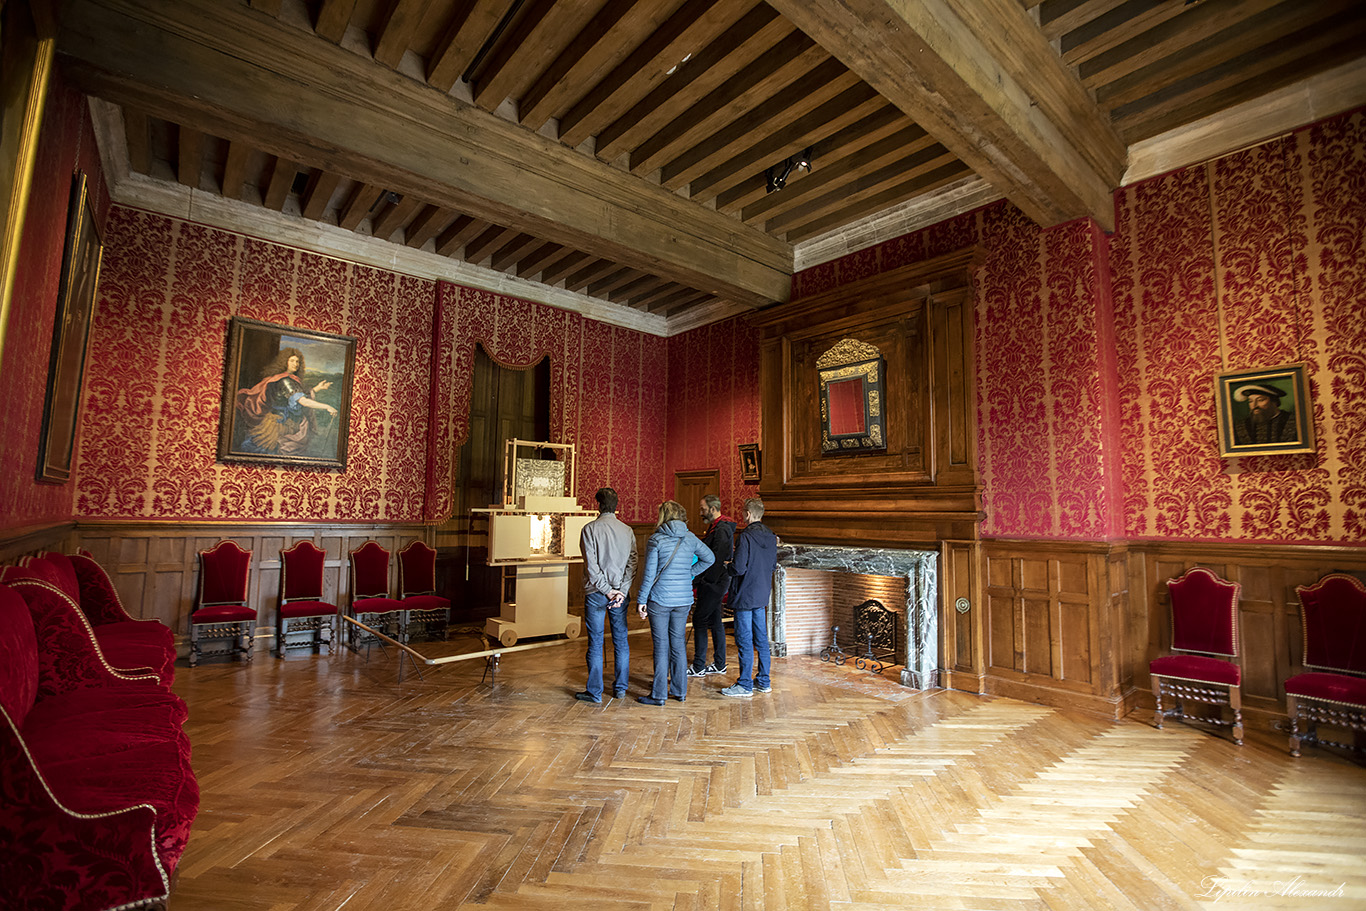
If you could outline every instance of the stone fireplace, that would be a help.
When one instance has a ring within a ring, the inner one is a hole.
[[[930,551],[792,544],[779,545],[771,620],[773,654],[813,654],[829,643],[831,625],[841,624],[840,645],[852,655],[862,654],[865,646],[853,638],[852,606],[872,596],[893,612],[901,625],[895,662],[902,665],[901,684],[920,689],[938,686],[937,552]]]

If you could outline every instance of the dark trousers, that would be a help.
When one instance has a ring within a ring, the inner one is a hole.
[[[721,601],[728,587],[724,581],[714,587],[700,582],[696,590],[697,599],[693,615],[694,657],[692,666],[699,670],[709,663],[715,664],[718,668],[726,666],[726,654],[725,631]],[[711,639],[713,659],[707,662],[707,647],[709,634]]]

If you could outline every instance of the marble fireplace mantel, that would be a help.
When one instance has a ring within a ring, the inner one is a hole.
[[[906,624],[904,640],[907,653],[901,679],[902,685],[920,689],[938,686],[937,575],[938,555],[937,551],[925,551],[795,544],[779,545],[771,616],[773,654],[787,655],[786,620],[787,586],[786,572],[789,568],[906,578],[906,601],[901,611]]]

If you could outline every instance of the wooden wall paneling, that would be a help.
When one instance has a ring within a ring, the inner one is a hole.
[[[965,288],[950,293],[934,295],[929,308],[932,358],[932,398],[934,411],[930,423],[939,432],[935,434],[933,472],[937,485],[973,485],[976,479],[976,418],[974,309],[971,296]]]
[[[1123,600],[1112,597],[1107,568],[1109,547],[1088,542],[987,542],[984,547],[987,583],[987,646],[989,658],[985,691],[1119,718],[1132,701],[1120,682],[1123,651],[1111,647],[1122,625]]]
[[[299,540],[310,540],[325,551],[324,594],[343,608],[349,601],[349,551],[373,539],[391,552],[390,591],[397,594],[397,552],[413,540],[431,541],[433,530],[422,525],[340,525],[318,526],[215,524],[180,525],[121,523],[100,523],[76,527],[76,546],[85,548],[108,571],[127,610],[135,617],[158,619],[170,626],[183,647],[188,636],[188,620],[196,599],[199,576],[199,552],[210,548],[222,540],[231,540],[253,553],[248,595],[249,605],[257,610],[257,649],[268,649],[273,643],[281,564],[279,552]]]
[[[1147,664],[1154,658],[1171,652],[1170,603],[1166,582],[1199,565],[1241,585],[1239,612],[1241,647],[1238,661],[1243,671],[1243,706],[1248,725],[1270,726],[1281,723],[1285,714],[1284,681],[1302,670],[1302,630],[1295,587],[1312,583],[1331,571],[1355,572],[1366,579],[1366,550],[1340,547],[1203,544],[1196,542],[1144,542],[1130,544],[1132,577],[1137,579],[1130,608],[1136,613],[1146,613],[1147,635],[1140,647],[1130,650],[1132,665],[1128,670],[1136,684],[1135,708],[1151,712],[1153,705]]]
[[[981,546],[975,541],[943,541],[940,547],[939,576],[939,593],[941,686],[977,693],[981,693],[985,674],[984,619],[989,613],[989,606],[984,603],[981,581]],[[958,610],[959,603],[965,604],[966,610]]]
[[[939,548],[940,541],[977,539],[981,517],[981,492],[976,479],[976,415],[971,276],[982,251],[966,249],[866,278],[751,316],[760,337],[764,464],[760,490],[769,506],[772,526],[785,540],[842,545]],[[815,363],[820,354],[845,337],[878,346],[885,360],[886,450],[822,456]]]

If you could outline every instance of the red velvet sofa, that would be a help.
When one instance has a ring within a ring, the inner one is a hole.
[[[46,558],[0,571],[0,739],[0,904],[15,908],[102,909],[163,906],[199,805],[198,785],[190,765],[190,743],[182,728],[187,712],[185,703],[168,689],[162,654],[171,640],[151,624],[114,615],[118,600],[101,569],[86,557],[67,561],[73,575],[52,582],[53,564],[60,574],[63,561]],[[144,667],[131,673],[114,666],[100,639],[125,660],[139,660]],[[114,635],[96,636],[100,625],[125,630]],[[95,625],[85,611],[106,622]]]

